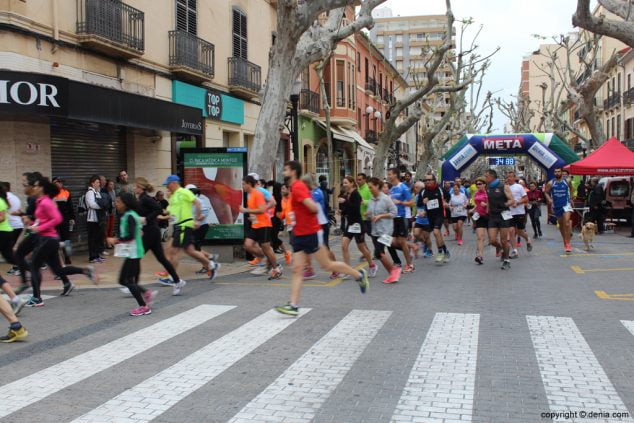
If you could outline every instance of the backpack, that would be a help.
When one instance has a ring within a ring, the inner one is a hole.
[[[82,215],[87,213],[88,209],[85,196],[87,195],[85,194],[84,194],[79,197],[77,206],[77,210],[78,214]]]

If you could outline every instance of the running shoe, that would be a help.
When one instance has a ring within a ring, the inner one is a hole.
[[[28,337],[28,333],[24,327],[19,327],[21,328],[16,330],[10,329],[9,329],[8,333],[6,336],[0,337],[0,342],[6,343],[10,343],[23,340]]]
[[[370,266],[369,267],[369,277],[373,278],[376,277],[378,270],[378,265],[374,264]]]
[[[464,245],[463,244],[463,240],[458,240],[457,244],[460,246]]]
[[[54,275],[54,280],[61,280],[61,277],[57,275],[55,277]]]
[[[369,288],[369,283],[368,274],[366,270],[362,268],[359,272],[361,276],[359,280],[357,280],[361,293],[364,294],[366,293],[368,288]]]
[[[267,274],[269,271],[269,269],[265,266],[259,266],[250,272],[251,275],[256,275],[258,276]]]
[[[158,291],[154,290],[147,290],[143,295],[144,299],[146,303],[147,307],[151,307],[153,304],[155,300],[158,293]]]
[[[74,284],[70,283],[66,284],[64,284],[63,290],[61,294],[59,295],[64,296],[69,296],[70,293],[74,290],[75,286]]]
[[[444,253],[441,252],[437,254],[435,261],[438,264],[442,264],[444,260]]]
[[[93,284],[97,285],[98,283],[98,276],[93,266],[88,266],[85,271],[85,275],[90,279]]]
[[[20,284],[20,286],[15,291],[17,295],[19,295],[24,292],[30,288],[30,286],[26,284]]]
[[[314,279],[316,276],[316,274],[312,268],[307,268],[304,273],[303,275],[303,279],[305,280]]]
[[[100,254],[106,256],[110,256],[111,254],[111,253],[107,251],[104,251]]]
[[[427,250],[425,253],[424,257],[427,258],[433,257],[433,252],[431,250]]]
[[[44,306],[43,300],[41,298],[37,298],[33,296],[27,301],[26,306],[31,307],[40,307]]]
[[[399,282],[400,277],[401,273],[401,268],[399,267],[394,267],[390,273],[388,277],[388,278],[383,281],[384,284],[390,284]]]
[[[509,258],[512,259],[517,259],[519,257],[519,253],[518,253],[517,249],[513,249],[509,255]]]
[[[413,264],[408,264],[405,266],[405,270],[404,268],[403,273],[411,273],[415,271],[415,268]]]
[[[49,267],[45,264],[41,266],[41,270],[47,270],[48,268]]]
[[[173,290],[172,294],[173,296],[177,296],[181,294],[182,289],[185,287],[186,283],[187,282],[181,279],[179,282],[173,285]]]
[[[285,263],[287,266],[291,265],[292,256],[290,252],[288,251],[284,253],[285,259]]]
[[[268,279],[271,280],[276,280],[281,278],[283,274],[283,269],[281,265],[279,265],[275,267],[275,268],[271,270],[270,275]]]
[[[257,257],[250,261],[248,261],[248,264],[252,266],[256,266],[260,265],[261,260]]]
[[[198,270],[194,273],[199,274],[207,274],[209,270],[208,271],[208,267],[200,267],[202,268]]]
[[[451,256],[448,250],[444,252],[443,261],[444,263],[448,263]]]
[[[147,306],[142,306],[135,309],[133,309],[129,312],[130,316],[137,316],[148,315],[152,312],[150,308],[146,305]]]
[[[330,276],[328,277],[332,280],[340,278],[342,275],[340,273],[336,272],[332,272]]]
[[[475,261],[478,265],[482,265],[483,263],[483,257],[479,256],[477,256],[475,257]]]
[[[12,299],[11,304],[13,313],[17,316],[25,305],[26,305],[27,302],[28,301],[18,296],[14,302]]]
[[[21,271],[18,269],[11,269],[8,273],[11,275],[18,277],[21,276]]]
[[[296,316],[299,314],[298,309],[298,307],[294,307],[288,303],[286,305],[280,306],[275,306],[274,310],[282,314],[288,315],[291,316]]]
[[[496,250],[496,257],[498,258],[502,256],[502,251],[497,249]]]
[[[175,284],[175,282],[169,276],[165,278],[160,278],[158,279],[158,283],[165,286],[174,286]]]
[[[517,244],[518,247],[522,247],[522,244],[520,240]]]
[[[567,243],[564,243],[565,248],[565,252],[568,253],[570,253],[572,250],[571,244]]]
[[[8,270],[7,273],[9,275],[14,275],[17,269],[12,268]]]
[[[443,236],[447,237],[451,234],[449,233],[451,232],[447,231],[445,232],[444,232]]]
[[[209,277],[210,281],[213,281],[218,276],[218,272],[221,266],[220,264],[215,261],[212,260],[209,262],[207,276]]]
[[[501,269],[504,270],[510,270],[511,266],[510,260],[506,259],[505,259],[502,264]]]
[[[533,248],[533,247],[532,243],[528,242],[526,247],[528,252],[531,252]]]
[[[122,292],[122,293],[126,295],[130,295],[130,296],[132,295],[129,289],[130,288],[124,287],[122,287],[118,289]]]
[[[413,243],[412,248],[414,251],[414,258],[417,259],[419,258],[419,246]]]
[[[275,254],[283,254],[284,252],[284,251],[280,249],[282,248],[277,247],[279,248],[275,248],[274,251]]]
[[[160,272],[156,272],[155,275],[156,276],[160,278],[165,278],[169,276],[168,272],[164,271],[158,271]]]

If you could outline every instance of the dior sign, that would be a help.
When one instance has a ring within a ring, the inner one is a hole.
[[[18,113],[25,112],[52,115],[67,115],[68,83],[66,79],[47,75],[13,72],[0,72],[0,111]]]

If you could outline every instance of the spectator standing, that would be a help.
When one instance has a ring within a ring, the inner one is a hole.
[[[89,263],[102,263],[106,260],[100,255],[104,244],[104,232],[100,226],[100,221],[104,221],[105,213],[99,202],[103,203],[101,191],[101,184],[99,175],[93,175],[89,181],[89,186],[85,195],[85,199],[87,211],[87,217],[86,215],[88,237]]]
[[[595,176],[591,178],[590,184],[591,188],[588,196],[587,205],[589,208],[589,220],[590,220],[597,224],[597,230],[600,235],[604,232],[604,212],[603,208],[604,194],[603,189],[598,182],[599,178]]]
[[[116,195],[118,195],[122,192],[128,192],[132,193],[133,188],[128,181],[129,177],[126,170],[121,170],[117,178],[116,179],[116,183],[115,187]]]

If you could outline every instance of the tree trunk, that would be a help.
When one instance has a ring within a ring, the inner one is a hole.
[[[395,128],[392,122],[388,121],[384,130],[381,134],[375,148],[375,155],[373,161],[372,175],[383,179],[387,174],[387,167],[386,165],[388,156],[388,152],[392,142],[398,138],[395,134]]]
[[[594,108],[593,108],[585,115],[583,115],[584,119],[587,123],[591,138],[589,148],[595,148],[601,145],[605,141],[605,137],[602,126],[600,121],[596,115]]]
[[[432,161],[433,161],[433,157],[432,144],[433,139],[428,139],[430,138],[426,136],[420,141],[423,145],[422,153],[421,154],[417,161],[416,168],[416,178],[421,179],[423,175],[434,168]]]

